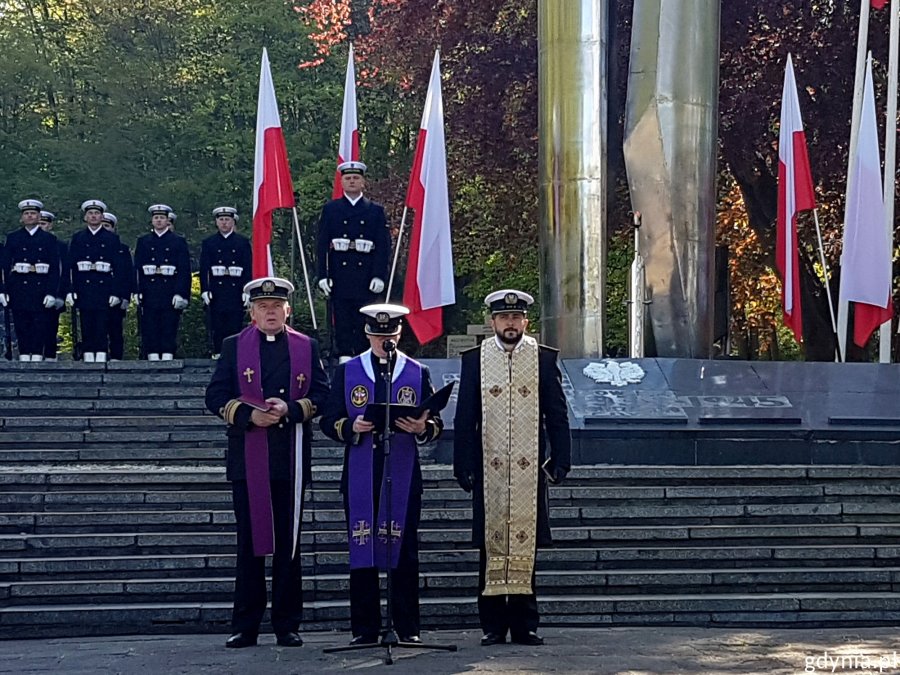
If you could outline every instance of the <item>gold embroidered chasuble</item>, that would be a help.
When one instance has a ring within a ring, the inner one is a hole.
[[[481,376],[483,464],[484,486],[486,567],[484,595],[531,594],[536,551],[539,448],[538,344],[532,337],[524,336],[513,352],[506,352],[493,338],[483,341],[480,354]]]

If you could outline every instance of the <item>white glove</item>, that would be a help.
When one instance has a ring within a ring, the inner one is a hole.
[[[123,312],[127,312],[129,305],[129,300],[125,299],[121,301],[120,306],[120,307]]]
[[[369,290],[373,293],[377,294],[382,292],[384,288],[384,282],[379,278],[373,278],[370,283]]]
[[[330,279],[324,278],[326,279],[321,279],[318,283],[319,287],[326,298],[330,296],[333,283]]]
[[[172,303],[173,307],[177,310],[182,310],[186,308],[189,303],[187,300],[176,294],[173,298]]]
[[[114,307],[120,304],[121,303],[121,299],[119,297],[115,296],[110,296],[109,299],[109,305],[110,307]]]
[[[209,305],[211,301],[212,297],[212,293],[209,291],[205,291],[201,293],[201,297],[203,301],[204,305]]]
[[[77,298],[77,294],[71,292],[66,295],[65,304],[70,307],[74,305]]]
[[[250,295],[247,293],[242,293],[242,301],[244,305],[244,306],[248,306],[250,301]]]
[[[55,307],[56,300],[54,296],[48,294],[44,297],[43,302],[43,306],[48,309]]]
[[[61,298],[55,298],[55,302],[54,307],[57,311],[63,308],[65,303],[63,299]]]
[[[133,304],[137,307],[140,305],[141,295],[137,293],[133,293],[135,294],[132,294],[132,300]]]
[[[0,293],[0,306],[5,307],[7,306],[9,300],[8,295],[4,293]]]

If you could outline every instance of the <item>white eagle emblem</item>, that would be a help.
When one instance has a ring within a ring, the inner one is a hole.
[[[608,359],[601,362],[589,363],[583,370],[584,375],[598,383],[607,384],[617,387],[623,387],[629,384],[641,382],[646,372],[638,364],[631,362],[619,362]]]

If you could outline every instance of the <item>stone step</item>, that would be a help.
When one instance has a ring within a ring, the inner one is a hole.
[[[0,465],[18,464],[23,465],[35,464],[52,465],[127,463],[131,464],[146,463],[157,467],[172,464],[191,466],[225,466],[224,442],[216,435],[206,434],[203,440],[158,443],[152,446],[144,447],[131,443],[120,445],[116,443],[79,443],[67,448],[64,443],[60,448],[25,447],[22,443],[6,449],[0,441]],[[312,445],[312,460],[330,465],[342,460],[344,452],[343,447]]]
[[[151,396],[145,390],[142,396],[128,399],[87,397],[81,398],[56,398],[51,392],[44,397],[35,397],[29,398],[17,395],[12,399],[2,401],[3,411],[15,411],[18,416],[43,416],[49,414],[56,416],[66,415],[81,416],[94,412],[105,415],[116,415],[151,416],[162,413],[169,415],[180,414],[202,415],[205,411],[205,403],[203,398],[180,397],[176,398],[158,398]]]
[[[878,593],[828,593],[759,594],[711,594],[700,596],[659,594],[594,596],[588,595],[539,595],[542,624],[556,626],[618,626],[663,624],[690,626],[707,626],[799,627],[895,625],[900,619],[900,598]],[[40,634],[42,638],[88,635],[197,633],[204,632],[227,633],[231,611],[231,602],[199,602],[45,605],[27,603],[0,608],[0,629],[6,638],[25,638]],[[459,628],[477,628],[477,607],[472,593],[453,597],[424,598],[421,603],[422,624],[425,630],[453,626]],[[347,599],[304,602],[303,630],[348,630],[349,606]],[[343,635],[335,639],[336,644],[345,642]]]

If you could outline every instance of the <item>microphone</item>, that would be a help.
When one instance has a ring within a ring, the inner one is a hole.
[[[385,352],[389,354],[393,353],[397,348],[397,342],[391,339],[387,339],[382,343],[382,347]]]

